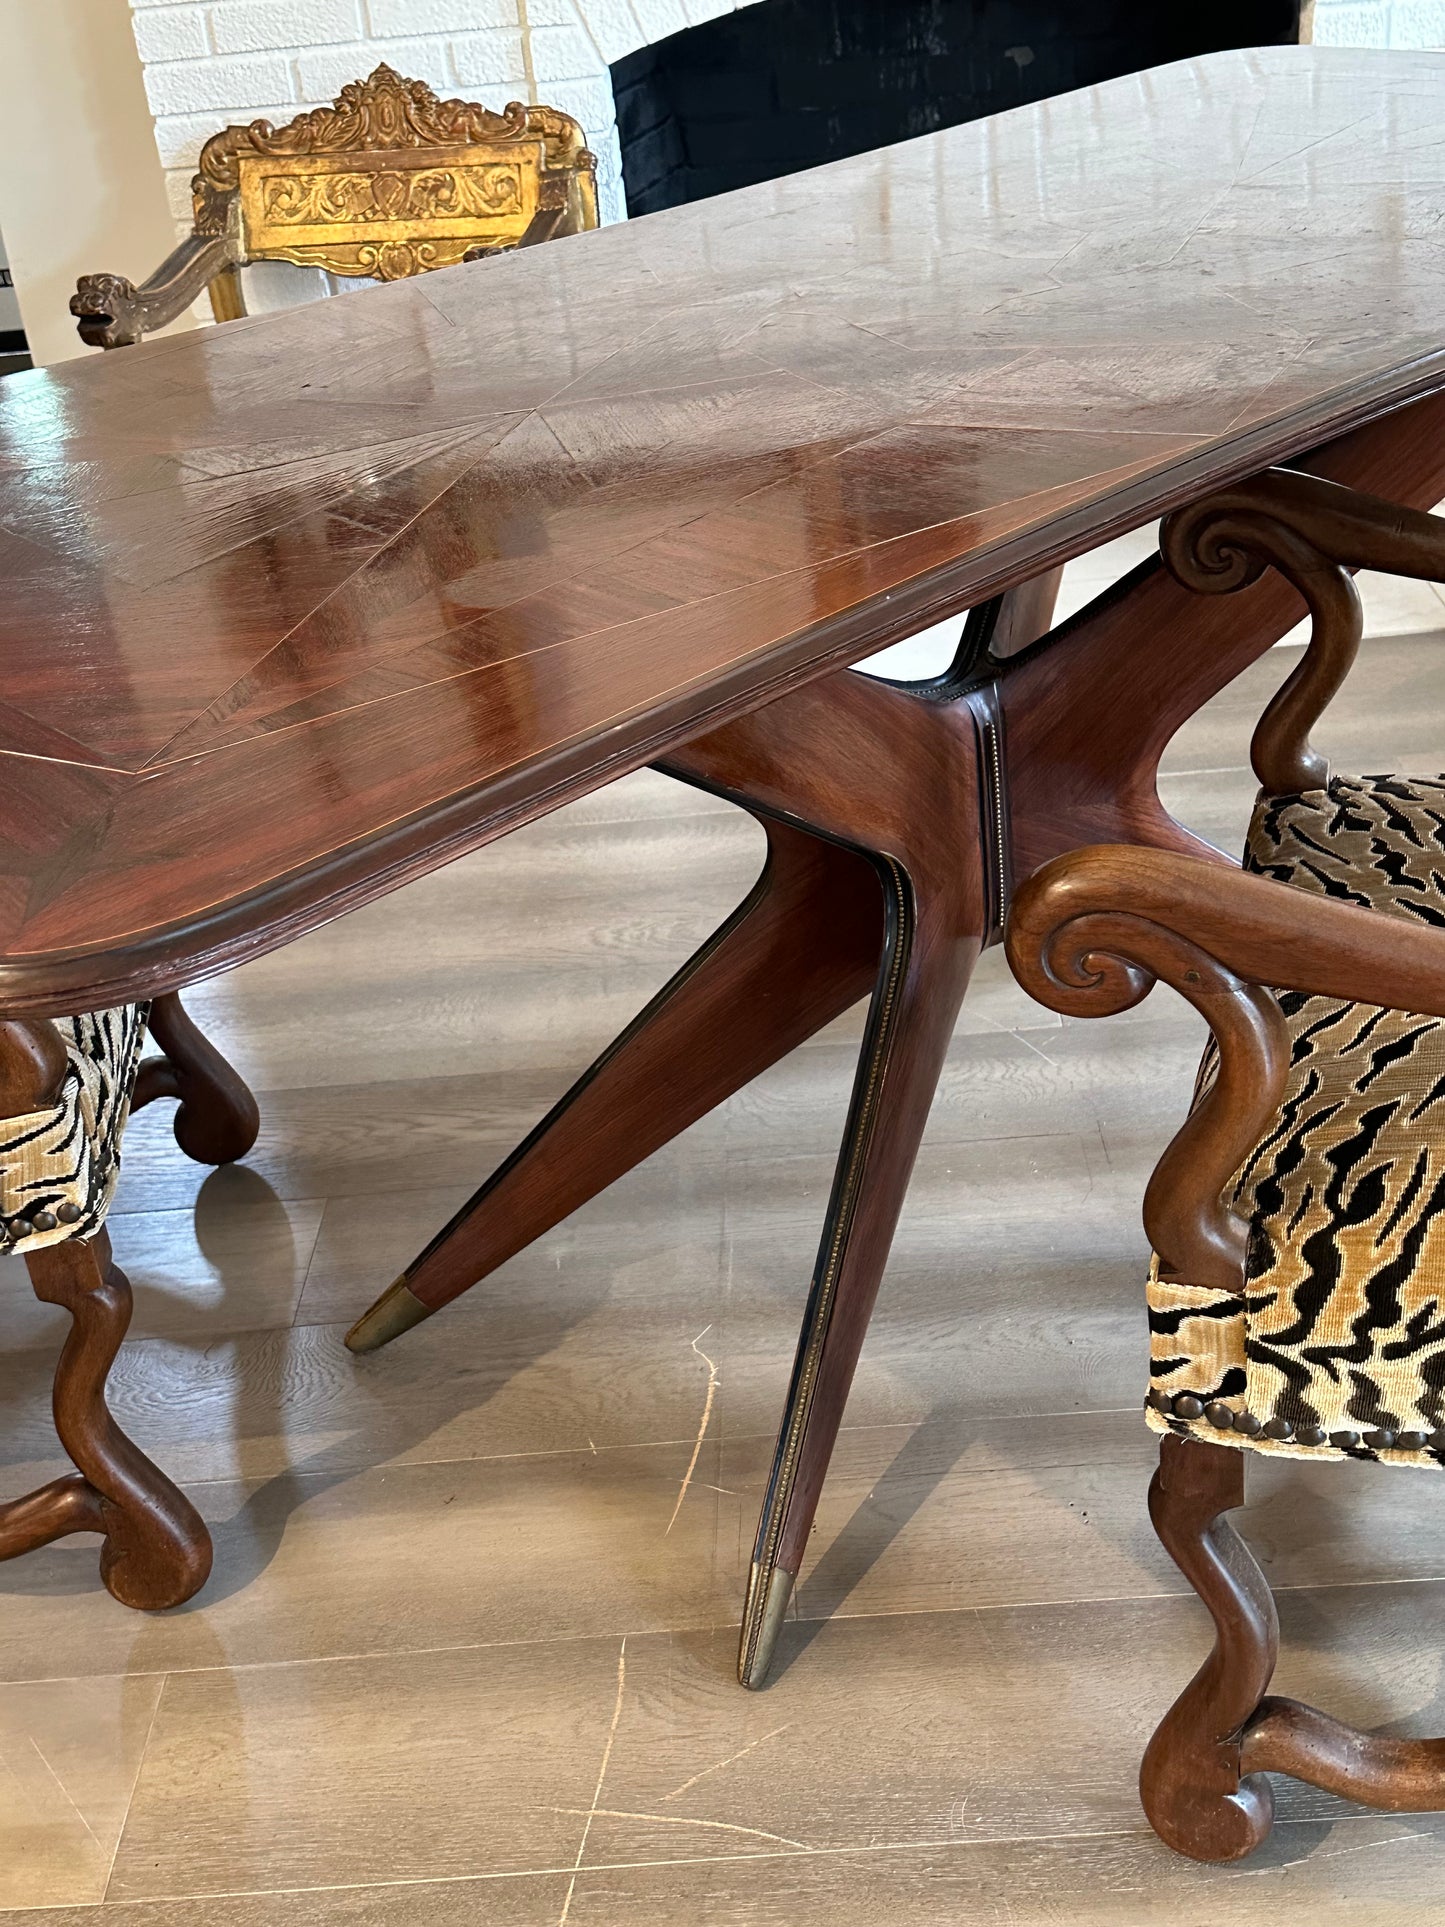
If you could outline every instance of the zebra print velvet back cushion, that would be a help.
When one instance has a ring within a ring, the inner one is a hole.
[[[1233,1202],[1252,1227],[1245,1297],[1160,1280],[1155,1261],[1148,1288],[1151,1341],[1150,1423],[1163,1428],[1298,1456],[1352,1456],[1423,1465],[1445,1464],[1445,1021],[1294,992],[1278,994],[1292,1042],[1292,1062],[1282,1109],[1237,1176]],[[1327,789],[1256,802],[1244,867],[1297,887],[1445,927],[1445,781],[1382,777],[1334,778]]]
[[[55,1022],[66,1045],[69,1063],[57,1102],[44,1110],[0,1119],[0,1215],[12,1226],[17,1218],[32,1220],[37,1213],[50,1213],[50,1227],[15,1237],[12,1230],[6,1249],[25,1251],[92,1234],[104,1222],[119,1171],[121,1141],[145,1033],[148,1006],[133,1005]]]

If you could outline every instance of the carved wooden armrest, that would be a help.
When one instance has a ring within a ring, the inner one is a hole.
[[[1044,865],[1019,889],[1009,914],[1005,947],[1017,981],[1038,1001],[1065,1014],[1100,1017],[1134,1007],[1161,978],[1187,998],[1209,1023],[1220,1052],[1218,1075],[1162,1157],[1146,1192],[1143,1220],[1165,1276],[1236,1292],[1242,1288],[1248,1227],[1221,1201],[1225,1189],[1278,1110],[1290,1061],[1284,1017],[1271,989],[1288,989],[1445,1018],[1445,933],[1379,911],[1336,901],[1192,856],[1131,846],[1101,845],[1077,849]]]
[[[1282,796],[1325,786],[1329,766],[1309,743],[1309,732],[1350,671],[1360,640],[1363,616],[1351,572],[1360,567],[1429,580],[1445,580],[1445,520],[1311,476],[1277,468],[1176,512],[1162,524],[1161,549],[1167,565],[1183,585],[1202,592],[1231,593],[1256,580],[1266,566],[1273,566],[1301,592],[1312,616],[1312,635],[1303,659],[1263,713],[1251,746],[1251,760],[1264,790]]]
[[[78,322],[78,332],[87,345],[108,348],[134,344],[180,315],[220,272],[238,260],[233,242],[228,237],[192,235],[187,237],[139,288],[123,276],[105,273],[81,277],[69,305]]]

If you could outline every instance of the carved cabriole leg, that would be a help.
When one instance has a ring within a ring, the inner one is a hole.
[[[873,866],[855,851],[767,820],[768,856],[762,875],[747,899],[594,1064],[346,1336],[353,1352],[372,1351],[450,1302],[868,993],[883,940],[883,900]]]
[[[131,1293],[127,1280],[111,1260],[108,1236],[103,1230],[91,1239],[75,1239],[27,1253],[26,1262],[37,1298],[67,1309],[73,1322],[55,1374],[53,1405],[57,1436],[79,1471],[0,1508],[0,1558],[10,1558],[78,1530],[104,1534],[100,1573],[108,1589],[122,1604],[151,1611],[174,1606],[193,1596],[209,1575],[213,1550],[204,1523],[186,1498],[117,1426],[105,1403],[106,1379],[131,1318]]]
[[[241,1078],[186,1014],[175,992],[156,998],[151,1008],[148,1030],[166,1055],[144,1061],[138,1074],[131,1107],[134,1111],[162,1097],[179,1099],[173,1130],[180,1148],[195,1161],[218,1166],[244,1157],[257,1140],[260,1119],[256,1099]]]
[[[112,1261],[108,1236],[103,1229],[88,1239],[74,1238],[24,1253],[35,1296],[67,1309],[73,1322],[54,1376],[53,1409],[58,1438],[78,1470],[0,1508],[0,1559],[11,1558],[79,1530],[104,1534],[101,1569],[106,1586],[121,1603],[152,1610],[179,1604],[201,1587],[211,1568],[211,1545],[204,1524],[189,1502],[116,1425],[105,1403],[106,1379],[131,1318],[129,1283]],[[24,1116],[56,1103],[69,1062],[56,1025],[42,1020],[0,1020],[0,1118]]]
[[[1230,1861],[1248,1855],[1268,1836],[1273,1817],[1272,1791],[1262,1775],[1242,1773],[1241,1734],[1265,1695],[1277,1658],[1278,1628],[1272,1593],[1252,1556],[1222,1514],[1244,1503],[1244,1451],[1170,1436],[1161,1440],[1160,1464],[1149,1493],[1150,1514],[1161,1542],[1209,1609],[1216,1625],[1216,1642],[1208,1659],[1160,1724],[1146,1750],[1141,1771],[1141,1797],[1150,1823],[1169,1846],[1199,1861]]]
[[[1265,1773],[1281,1773],[1379,1811],[1416,1812],[1445,1810],[1445,1739],[1394,1739],[1365,1734],[1305,1704],[1266,1694],[1278,1648],[1277,1619],[1269,1587],[1248,1549],[1222,1515],[1244,1503],[1245,1451],[1171,1436],[1162,1439],[1160,1466],[1150,1490],[1150,1513],[1161,1541],[1215,1618],[1216,1642],[1210,1657],[1158,1727],[1146,1751],[1141,1771],[1141,1796],[1149,1821],[1167,1844],[1197,1860],[1224,1861],[1244,1857],[1262,1842],[1270,1830],[1273,1800]]]

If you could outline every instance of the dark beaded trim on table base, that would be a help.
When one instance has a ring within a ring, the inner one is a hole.
[[[1194,1393],[1171,1394],[1157,1387],[1148,1393],[1148,1404],[1163,1416],[1191,1423],[1203,1419],[1218,1432],[1233,1431],[1248,1439],[1260,1438],[1307,1447],[1331,1447],[1349,1453],[1358,1453],[1362,1446],[1371,1452],[1390,1450],[1445,1453],[1445,1424],[1430,1433],[1414,1429],[1392,1430],[1384,1427],[1361,1432],[1347,1428],[1328,1433],[1318,1425],[1293,1426],[1291,1422],[1278,1416],[1262,1423],[1253,1413],[1235,1410],[1220,1399],[1207,1402]]]

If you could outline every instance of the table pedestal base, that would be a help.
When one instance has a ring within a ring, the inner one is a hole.
[[[1225,602],[1187,591],[1152,561],[1020,655],[988,660],[957,683],[901,686],[845,672],[797,691],[694,742],[659,767],[749,808],[768,831],[768,862],[751,894],[352,1330],[347,1344],[371,1351],[438,1310],[868,993],[870,1013],[758,1534],[741,1633],[739,1679],[758,1687],[768,1672],[927,1115],[975,957],[1000,926],[1011,882],[1066,849],[1101,841],[1134,842],[1217,856],[1165,812],[1155,788],[1159,758],[1176,729],[1305,613],[1299,595],[1274,573]],[[1433,398],[1340,439],[1303,464],[1319,474],[1416,507],[1431,507],[1445,492],[1445,398]]]

